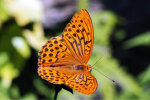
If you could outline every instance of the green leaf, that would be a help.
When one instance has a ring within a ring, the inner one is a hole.
[[[150,32],[145,32],[147,33],[143,33],[131,39],[126,41],[123,45],[123,47],[127,49],[139,46],[143,46],[141,45],[146,46],[150,46]]]
[[[30,54],[30,48],[26,41],[21,37],[13,37],[12,39],[12,43],[14,47],[21,56],[22,54],[22,57],[27,58],[29,58]]]

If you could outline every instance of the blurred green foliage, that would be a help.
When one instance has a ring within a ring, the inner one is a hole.
[[[3,100],[15,99],[32,100],[36,100],[40,98],[47,99],[52,99],[54,95],[54,86],[51,84],[41,79],[37,74],[37,55],[38,51],[41,47],[48,39],[44,35],[43,29],[40,23],[30,20],[29,22],[33,22],[33,29],[27,28],[23,26],[28,25],[28,21],[21,24],[17,20],[17,18],[12,18],[12,14],[8,9],[9,4],[5,5],[6,4],[5,0],[1,0],[0,3],[0,99]],[[96,100],[96,97],[100,97],[104,100],[150,100],[150,90],[149,86],[150,80],[150,64],[145,71],[141,73],[138,77],[134,77],[124,69],[126,67],[121,66],[118,60],[113,57],[109,48],[111,48],[110,40],[109,40],[113,30],[120,21],[117,15],[110,11],[102,11],[94,13],[89,11],[93,22],[94,30],[94,43],[93,52],[89,62],[90,65],[94,64],[100,57],[104,58],[94,66],[92,73],[96,78],[98,82],[98,88],[96,92],[92,95],[88,95],[81,94],[75,91],[73,95],[65,90],[61,91],[58,96],[58,100],[77,100],[81,99],[92,100]],[[125,49],[129,49],[138,46],[144,45],[149,46],[150,44],[150,31],[142,34],[127,41],[125,41],[123,46]],[[115,37],[118,41],[122,40],[126,36],[124,30],[118,30]],[[79,3],[78,9],[84,8],[88,8],[87,0],[83,0],[83,1]],[[99,72],[105,73],[109,77],[115,80],[117,83],[113,83],[105,77],[100,74]],[[108,49],[107,55],[103,56]]]
[[[141,45],[146,46],[150,46],[150,32],[145,32],[147,33],[143,33],[125,42],[123,46],[128,49],[131,48],[138,46],[143,46]]]

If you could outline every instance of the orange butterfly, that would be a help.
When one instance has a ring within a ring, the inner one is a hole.
[[[87,64],[92,52],[94,37],[92,22],[90,16],[86,10],[80,10],[80,16],[77,12],[75,14],[71,20],[67,25],[64,30],[62,36],[53,37],[49,40],[46,43],[42,48],[42,49],[39,53],[40,58],[38,60],[38,66],[39,64],[38,72],[39,76],[51,83],[56,84],[63,84],[79,92],[86,94],[92,94],[97,88],[97,82],[95,78],[90,72],[92,68],[92,66],[88,65]]]

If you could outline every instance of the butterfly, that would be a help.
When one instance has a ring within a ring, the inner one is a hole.
[[[39,57],[38,62],[38,73],[41,78],[46,80],[51,83],[56,84],[60,84],[65,85],[81,93],[86,94],[91,94],[95,92],[97,88],[97,82],[95,78],[90,72],[92,70],[92,66],[87,64],[91,55],[93,46],[94,36],[93,27],[91,19],[89,13],[84,9],[79,11],[79,13],[75,13],[70,22],[68,23],[63,31],[63,34],[60,36],[50,38],[38,53]]]

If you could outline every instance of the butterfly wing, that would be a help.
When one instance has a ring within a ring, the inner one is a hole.
[[[81,72],[83,73],[79,73],[75,74],[66,81],[65,84],[71,88],[79,92],[86,94],[91,94],[96,91],[97,87],[97,82],[95,78],[91,73],[87,72]]]
[[[61,36],[56,36],[58,37],[53,37],[49,40],[47,42],[42,48],[38,55],[39,55],[38,63],[39,67],[38,70],[38,74],[44,79],[52,83],[59,84],[63,84],[65,80],[66,80],[70,77],[76,72],[74,71],[70,72],[72,69],[73,68],[72,65],[79,64],[78,60],[76,60],[68,49],[64,44],[65,44]]]
[[[66,68],[61,69],[60,67],[39,67],[38,70],[39,75],[44,79],[51,83],[56,84],[65,84],[66,80],[67,80],[75,74],[75,72],[71,71]],[[64,67],[66,67],[65,65]]]
[[[39,57],[38,65],[41,66],[39,65],[45,66],[54,67],[58,66],[56,67],[62,66],[78,64],[79,63],[78,60],[76,60],[69,50],[66,46],[67,45],[63,45],[65,44],[64,41],[61,36],[56,36],[58,37],[53,37],[49,40],[46,43],[42,48],[40,52],[38,53]]]
[[[74,56],[77,59],[79,59],[80,63],[87,63],[91,55],[92,51],[94,38],[92,22],[90,16],[86,10],[80,10],[80,15],[77,13],[75,14],[70,22],[71,23],[68,23],[63,32],[63,36],[62,34],[64,40],[65,40],[67,46],[70,51]]]

